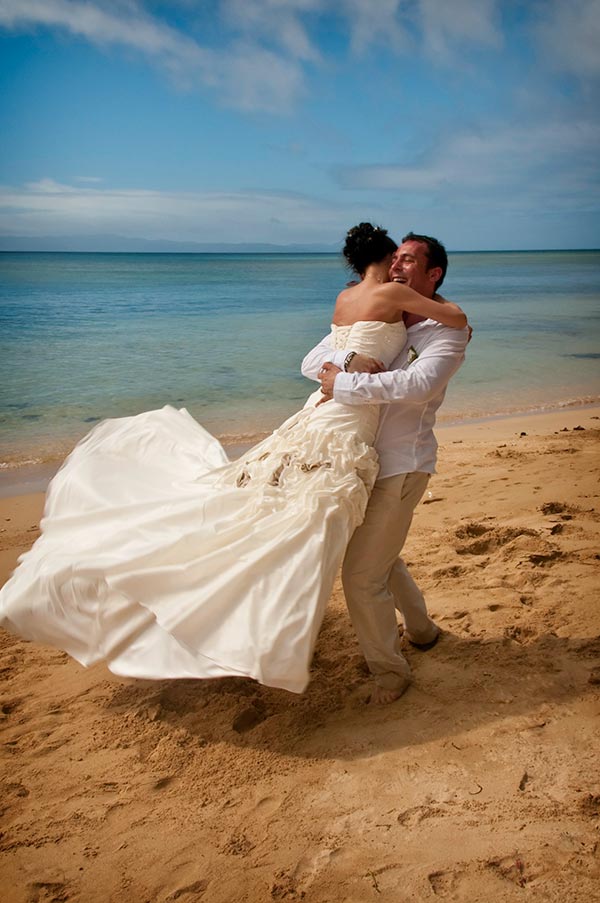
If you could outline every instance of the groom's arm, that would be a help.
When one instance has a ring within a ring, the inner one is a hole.
[[[351,351],[350,349],[334,350],[332,332],[307,354],[302,363],[301,368],[302,375],[318,382],[320,371],[325,363],[331,363],[341,371],[373,373],[383,371],[385,368],[383,363],[371,357]],[[346,368],[346,361],[351,353],[352,357]]]
[[[331,332],[316,346],[306,355],[302,362],[301,367],[302,375],[312,380],[319,381],[318,374],[325,362],[332,362],[338,369],[343,370],[345,359],[348,353],[346,350],[334,350],[333,345],[333,336]]]
[[[330,369],[322,381],[326,389],[332,390],[335,401],[348,405],[365,404],[388,404],[400,401],[416,404],[423,404],[438,396],[446,387],[450,379],[463,363],[469,332],[465,330],[444,330],[443,334],[434,338],[421,352],[418,358],[405,369],[388,371],[376,374],[356,373],[345,373]]]

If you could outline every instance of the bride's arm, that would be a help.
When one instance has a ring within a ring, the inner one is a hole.
[[[439,295],[435,295],[435,300],[426,297],[413,290],[409,286],[397,283],[387,283],[385,287],[390,301],[398,308],[406,312],[434,320],[453,328],[462,329],[468,325],[467,317],[459,306],[453,302],[448,301]]]

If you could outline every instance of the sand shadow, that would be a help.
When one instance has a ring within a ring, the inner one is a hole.
[[[126,683],[116,688],[109,708],[124,711],[145,709],[169,732],[183,730],[206,745],[220,743],[272,752],[295,758],[363,758],[389,750],[419,745],[457,735],[508,718],[538,714],[544,706],[565,705],[596,689],[593,676],[600,657],[600,637],[569,639],[547,634],[522,642],[504,637],[483,639],[445,634],[442,641],[430,652],[408,652],[416,681],[400,700],[389,706],[377,707],[366,705],[367,686],[358,655],[349,660],[317,655],[310,686],[302,696],[268,688],[246,679],[228,678],[217,681],[174,681]]]

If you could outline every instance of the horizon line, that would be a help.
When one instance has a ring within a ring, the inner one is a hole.
[[[250,250],[236,251],[233,244],[230,250],[166,250],[162,251],[154,250],[99,250],[87,249],[83,250],[65,249],[9,249],[0,247],[0,254],[101,254],[112,255],[117,254],[140,255],[169,255],[173,256],[192,255],[221,255],[225,256],[234,254],[241,255],[270,255],[276,253],[285,253],[299,256],[319,254],[330,256],[341,254],[341,250],[292,250],[293,246],[273,245],[271,250],[254,251]],[[471,249],[446,249],[448,254],[507,253],[557,253],[600,252],[600,247],[548,248],[532,248],[493,248]]]

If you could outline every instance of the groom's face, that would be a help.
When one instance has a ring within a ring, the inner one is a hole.
[[[439,268],[430,268],[427,245],[417,241],[410,240],[403,243],[395,252],[390,272],[390,278],[394,281],[405,284],[426,297],[432,297],[435,291],[435,284],[440,274]]]

